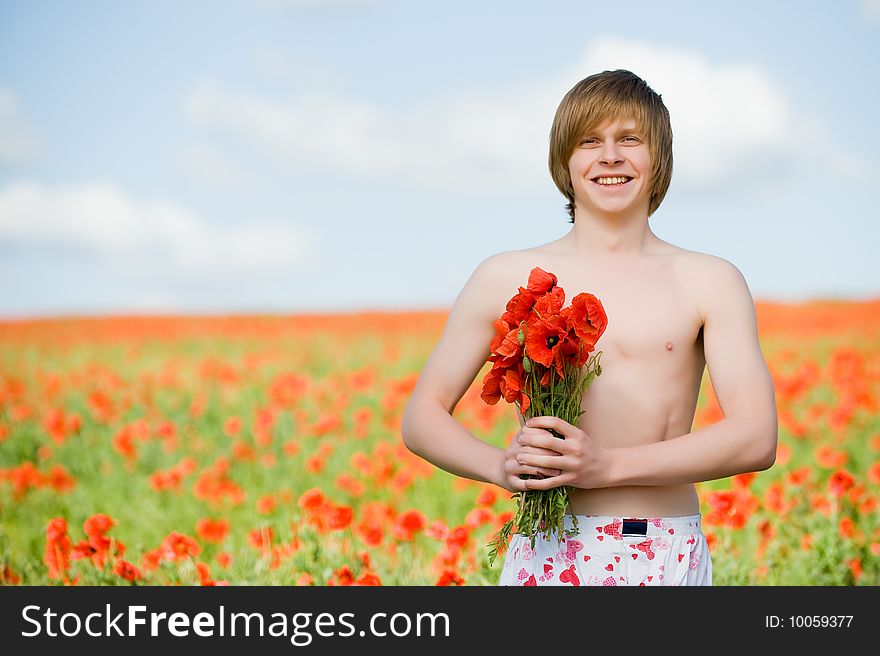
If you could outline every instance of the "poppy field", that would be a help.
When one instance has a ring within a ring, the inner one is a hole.
[[[496,585],[502,564],[488,565],[487,543],[516,510],[515,501],[501,488],[452,476],[407,451],[400,436],[401,416],[424,363],[439,338],[447,314],[434,313],[216,317],[138,317],[9,321],[0,323],[0,585]],[[698,484],[704,526],[712,554],[715,585],[880,585],[880,414],[877,409],[880,367],[880,301],[791,305],[757,304],[761,343],[774,380],[779,421],[778,459],[770,470]],[[502,447],[518,429],[513,408],[504,402],[491,407],[480,399],[480,382],[488,364],[458,405],[453,416],[474,434]],[[723,418],[706,373],[694,424],[695,429]]]

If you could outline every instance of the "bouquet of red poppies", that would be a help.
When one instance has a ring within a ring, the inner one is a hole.
[[[595,352],[595,346],[607,326],[607,318],[601,302],[594,294],[580,293],[564,309],[565,295],[554,274],[535,266],[530,273],[527,288],[519,287],[518,293],[508,301],[505,312],[495,322],[496,334],[490,346],[492,369],[484,378],[481,397],[487,404],[494,405],[502,398],[509,403],[514,403],[525,421],[534,416],[554,416],[576,426],[581,415],[581,399],[593,379],[601,373],[600,352]],[[545,490],[530,490],[514,493],[513,498],[519,499],[516,517],[505,523],[490,543],[489,561],[491,566],[500,551],[506,549],[513,531],[530,538],[532,549],[538,533],[556,529],[558,539],[577,534],[577,519],[573,514],[573,528],[564,532],[564,522],[571,486],[562,486]],[[560,439],[565,438],[551,428],[551,434]]]

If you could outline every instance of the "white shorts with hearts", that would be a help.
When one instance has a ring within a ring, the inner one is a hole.
[[[663,585],[712,585],[712,566],[707,541],[701,529],[701,515],[640,518],[611,516],[577,515],[578,535],[558,542],[555,532],[548,536],[540,533],[532,550],[529,538],[518,534],[511,537],[498,585],[507,586],[571,585],[576,586],[592,585],[605,586],[628,585],[634,586]],[[572,516],[566,515],[565,529],[573,527]]]

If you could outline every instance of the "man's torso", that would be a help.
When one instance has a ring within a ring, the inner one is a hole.
[[[499,317],[507,302],[519,286],[525,286],[530,271],[537,266],[556,275],[566,296],[565,307],[577,293],[588,292],[600,298],[608,318],[608,327],[595,346],[601,353],[602,374],[593,380],[583,400],[579,427],[603,447],[633,446],[671,439],[690,433],[705,364],[700,314],[694,276],[699,276],[708,256],[663,243],[652,254],[620,262],[593,263],[564,255],[554,243],[506,254],[505,262],[509,265],[509,287],[502,295]],[[622,486],[589,490],[577,489],[570,495],[571,511],[576,514],[642,516],[679,516],[699,513],[699,502],[693,484],[669,486]]]

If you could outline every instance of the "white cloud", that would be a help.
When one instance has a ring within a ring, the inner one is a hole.
[[[37,153],[37,140],[33,131],[24,119],[15,95],[7,89],[0,87],[0,165],[25,162],[34,158]]]
[[[147,271],[160,278],[182,278],[184,282],[219,280],[251,279],[308,265],[313,254],[312,239],[300,227],[281,222],[257,221],[227,226],[210,223],[196,213],[168,201],[138,201],[106,182],[92,182],[53,189],[31,181],[12,181],[0,190],[0,242],[6,242],[18,248],[60,247],[73,252],[79,251],[108,261],[121,272],[141,274]]]
[[[829,132],[817,118],[802,113],[780,89],[785,88],[768,73],[755,66],[715,64],[697,52],[607,37],[595,41],[569,71],[496,89],[467,89],[409,107],[388,109],[368,101],[325,90],[304,90],[295,101],[279,102],[227,90],[214,82],[203,82],[191,93],[184,106],[185,116],[198,127],[236,135],[257,148],[296,164],[360,177],[389,179],[418,186],[447,190],[500,192],[526,188],[546,188],[548,176],[546,165],[549,128],[560,99],[579,79],[606,69],[627,68],[642,76],[663,98],[671,113],[675,137],[675,181],[689,185],[731,184],[731,177],[754,180],[766,173],[780,174],[818,156],[840,174],[869,171],[865,163],[834,145]]]
[[[245,191],[253,189],[254,181],[251,175],[237,166],[215,147],[206,143],[190,143],[185,145],[177,165],[183,174],[193,180],[206,186],[223,188],[224,190]]]

